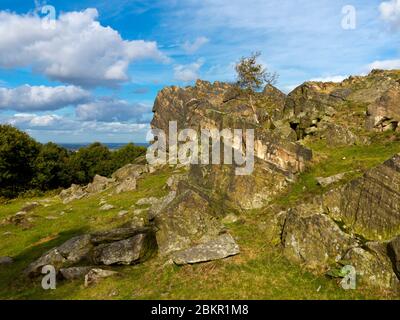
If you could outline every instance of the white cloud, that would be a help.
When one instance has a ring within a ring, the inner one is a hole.
[[[400,26],[400,0],[389,0],[391,1],[386,1],[381,3],[379,7],[380,13],[381,13],[381,17],[384,21],[388,22],[391,26],[396,28]]]
[[[202,36],[195,39],[196,40],[192,43],[188,41],[185,42],[182,47],[188,54],[192,54],[199,50],[201,47],[209,42],[209,39],[205,37]]]
[[[91,102],[77,106],[76,111],[76,115],[80,120],[89,121],[96,121],[111,122],[120,121],[124,122],[134,120],[140,123],[145,122],[149,122],[149,114],[151,118],[151,107],[143,104],[133,104],[126,101],[112,98],[102,98]]]
[[[190,82],[198,79],[199,77],[199,73],[200,69],[204,63],[202,59],[200,59],[195,62],[190,64],[184,65],[176,65],[174,68],[174,76],[175,80],[181,81],[184,82]]]
[[[135,133],[149,129],[149,124],[130,123],[125,123],[117,121],[113,122],[85,121],[81,121],[52,114],[48,115],[42,115],[26,113],[20,113],[4,119],[2,122],[8,123],[18,127],[23,130],[36,130],[45,131],[64,132],[73,135],[71,134],[100,133],[113,133],[124,134]]]
[[[375,61],[366,67],[367,71],[370,71],[374,69],[382,69],[387,70],[400,69],[400,59],[395,59],[393,60],[381,60]]]
[[[8,68],[31,67],[36,71],[45,75],[51,79],[83,86],[97,86],[101,85],[112,86],[128,80],[127,70],[130,63],[142,59],[149,58],[164,61],[168,60],[159,50],[156,42],[149,42],[141,40],[128,41],[123,39],[119,33],[110,27],[104,27],[97,21],[98,13],[96,9],[86,9],[86,11],[62,13],[56,23],[56,29],[49,29],[43,28],[42,21],[38,16],[32,14],[20,15],[4,11],[0,11],[0,67]]]
[[[33,111],[56,110],[67,106],[85,102],[90,99],[90,93],[87,91],[75,86],[60,86],[54,87],[26,85],[11,89],[5,88],[0,88],[0,109],[7,109],[19,111]]]
[[[311,79],[310,81],[321,82],[332,82],[339,83],[348,78],[348,76],[338,75],[334,76],[319,77]]]

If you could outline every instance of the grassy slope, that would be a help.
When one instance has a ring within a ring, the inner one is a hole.
[[[89,231],[116,227],[130,220],[133,214],[132,206],[140,198],[151,196],[161,196],[167,192],[162,188],[172,169],[161,173],[150,175],[140,181],[138,191],[109,197],[106,193],[64,205],[55,196],[46,208],[42,206],[33,211],[36,216],[33,228],[25,231],[15,226],[0,226],[0,256],[13,256],[16,261],[13,265],[0,267],[0,298],[7,299],[367,299],[388,297],[382,294],[359,290],[351,291],[343,291],[335,281],[322,276],[318,277],[307,272],[299,266],[290,263],[279,253],[279,249],[266,241],[266,236],[260,226],[264,223],[268,223],[266,216],[257,210],[242,215],[239,222],[228,227],[241,247],[242,254],[225,260],[191,266],[179,267],[165,263],[166,261],[157,257],[141,265],[117,268],[121,273],[120,277],[106,279],[94,287],[84,289],[82,281],[59,282],[56,290],[48,291],[41,290],[40,279],[28,281],[21,276],[21,272],[28,264],[47,250],[76,235]],[[312,143],[317,161],[307,172],[303,173],[288,193],[275,201],[285,206],[322,192],[315,182],[315,176],[326,176],[345,171],[369,168],[389,158],[395,153],[400,151],[400,143],[387,140],[365,147],[351,147],[330,149],[320,143]],[[27,200],[19,199],[0,207],[0,219],[15,214]],[[98,210],[101,197],[117,207],[113,210],[105,213]],[[124,209],[131,213],[122,219],[117,217],[117,212]],[[46,220],[46,216],[58,216],[58,220]],[[356,172],[349,175],[349,179],[361,173]],[[13,235],[4,235],[9,230]],[[65,215],[59,215],[63,210]]]

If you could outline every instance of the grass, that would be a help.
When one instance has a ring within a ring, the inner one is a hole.
[[[179,267],[168,263],[164,258],[156,257],[140,265],[114,268],[121,273],[116,277],[105,279],[93,287],[84,288],[83,281],[58,281],[56,290],[45,291],[41,287],[41,279],[29,280],[20,275],[28,264],[48,250],[62,243],[73,236],[91,231],[117,227],[130,221],[134,214],[132,206],[141,198],[153,196],[158,197],[166,195],[165,182],[172,173],[174,169],[167,169],[160,173],[148,175],[139,181],[137,191],[110,196],[108,190],[102,194],[63,205],[57,197],[50,197],[50,202],[44,203],[33,211],[35,218],[33,228],[25,230],[18,226],[8,225],[0,226],[0,256],[11,256],[16,260],[13,265],[0,267],[0,299],[7,299],[372,299],[395,298],[380,292],[357,289],[352,291],[344,291],[336,281],[323,276],[316,276],[306,271],[300,266],[290,263],[281,254],[279,248],[268,242],[266,233],[261,225],[269,223],[268,216],[257,210],[241,214],[238,222],[228,226],[229,232],[234,236],[241,248],[241,254],[224,260],[190,266]],[[346,179],[352,178],[361,174],[358,170],[364,170],[380,163],[400,151],[400,143],[389,139],[385,142],[377,142],[367,146],[357,146],[338,148],[329,148],[321,142],[312,142],[310,146],[315,152],[315,161],[311,167],[299,177],[288,193],[279,198],[276,202],[288,206],[299,200],[319,194],[325,190],[316,184],[315,177],[331,175],[354,170]],[[0,206],[0,220],[16,213],[23,207],[27,199],[18,199]],[[99,211],[101,198],[116,207],[106,213]],[[117,217],[120,210],[128,210],[129,214],[122,218]],[[47,197],[28,199],[31,201],[41,201]],[[55,220],[47,220],[50,215],[58,218]]]

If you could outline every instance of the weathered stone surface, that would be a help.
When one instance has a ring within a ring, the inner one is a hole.
[[[370,287],[375,287],[388,290],[396,290],[398,286],[399,282],[396,275],[393,271],[392,265],[388,257],[380,252],[369,249],[367,250],[357,247],[349,250],[344,257],[344,260],[349,262],[355,268],[357,276],[357,281],[358,285]]]
[[[118,275],[118,272],[113,271],[94,268],[95,269],[91,269],[85,276],[84,286],[87,287],[88,287],[97,283],[102,279]]]
[[[187,179],[187,174],[176,174],[178,175],[173,175],[170,177],[168,179],[166,183],[167,188],[172,191],[177,191],[179,182]]]
[[[3,265],[9,265],[13,263],[15,261],[10,257],[0,257],[0,266]]]
[[[110,185],[116,181],[113,179],[109,179],[109,178],[98,175],[97,174],[94,178],[92,183],[88,184],[88,185],[86,188],[86,192],[93,194],[99,193],[105,190],[109,187],[112,186]]]
[[[60,269],[60,273],[64,279],[68,280],[72,280],[81,279],[85,277],[85,275],[94,267],[71,267],[69,268],[64,268]]]
[[[400,84],[396,84],[398,85],[392,87],[373,103],[368,107],[368,111],[367,116],[366,125],[369,130],[382,131],[386,131],[388,130],[395,131],[399,125],[400,119],[400,108],[399,104],[400,98]]]
[[[117,171],[112,174],[112,178],[116,180],[118,182],[122,182],[126,180],[127,179],[132,179],[136,180],[139,177],[144,173],[146,173],[149,171],[147,166],[145,165],[129,164],[125,166],[117,170]]]
[[[214,260],[223,259],[240,253],[239,247],[235,241],[232,236],[226,233],[206,243],[198,245],[193,247],[173,254],[173,260],[177,265],[192,264],[210,261]]]
[[[398,236],[391,241],[390,242],[388,248],[389,254],[391,257],[396,270],[399,275],[400,275],[400,236]]]
[[[131,178],[129,177],[124,180],[124,181],[117,185],[116,189],[116,193],[119,194],[125,192],[133,191],[136,190],[137,186],[137,183],[135,178]]]
[[[155,223],[158,230],[156,234],[160,255],[166,255],[172,252],[186,249],[194,245],[207,242],[218,236],[222,228],[220,224],[212,214],[212,210],[209,205],[208,201],[197,193],[191,190],[187,190],[178,196],[161,211],[155,218]]]
[[[110,230],[95,232],[91,234],[91,242],[96,245],[98,244],[107,243],[123,240],[133,237],[138,234],[150,232],[150,228],[131,228],[127,227],[125,228],[119,228]]]
[[[59,196],[61,200],[62,200],[64,204],[67,204],[75,200],[78,200],[83,198],[87,196],[88,194],[83,188],[77,185],[73,184],[69,189],[62,190]]]
[[[317,177],[316,179],[319,185],[320,185],[323,187],[325,187],[335,183],[341,180],[345,177],[346,173],[341,173],[336,175],[328,177]]]
[[[349,249],[357,245],[357,241],[341,230],[336,223],[323,213],[319,207],[309,205],[296,208],[289,211],[285,222],[282,237],[283,251],[286,257],[295,262],[303,264],[308,268],[317,271],[323,271],[327,269],[330,264],[340,260]]]
[[[33,210],[40,205],[39,202],[28,202],[30,203],[26,203],[24,207],[20,210],[23,212],[27,212],[27,213]]]
[[[222,219],[222,221],[221,222],[225,224],[232,224],[237,222],[238,221],[238,217],[235,214],[231,213],[227,215]]]
[[[327,209],[330,215],[336,219],[341,221],[354,232],[370,240],[388,240],[400,234],[400,153],[384,163],[368,171],[360,178],[351,181],[341,188],[330,192],[324,196],[324,205]]]
[[[109,204],[105,204],[103,205],[98,209],[101,211],[109,211],[115,208],[113,205]]]
[[[151,197],[147,198],[143,198],[138,200],[136,204],[140,206],[145,205],[152,205],[159,202],[159,199],[154,197]]]
[[[171,191],[168,195],[162,198],[158,199],[158,201],[154,202],[153,203],[149,209],[148,214],[148,219],[150,220],[154,220],[157,215],[170,203],[175,199],[176,195],[176,191]]]
[[[30,264],[24,273],[28,276],[34,276],[40,274],[42,267],[46,265],[50,265],[54,266],[56,270],[59,270],[60,268],[69,266],[79,262],[88,258],[89,254],[93,247],[91,243],[89,235],[84,235],[75,237],[69,240],[60,246],[51,250],[43,255],[37,260]]]
[[[93,254],[93,260],[95,264],[114,265],[114,264],[127,265],[143,261],[147,257],[149,257],[156,246],[154,235],[151,233],[140,233],[131,238],[128,239],[101,245],[95,248]]]

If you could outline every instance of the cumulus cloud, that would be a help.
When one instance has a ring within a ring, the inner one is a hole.
[[[201,47],[209,42],[209,39],[203,36],[201,37],[196,38],[194,42],[191,42],[187,41],[183,44],[183,48],[188,54],[192,54],[199,50]]]
[[[204,62],[200,58],[199,60],[193,63],[185,65],[176,65],[174,68],[174,76],[175,80],[181,81],[184,82],[190,82],[198,79],[199,77],[199,72]]]
[[[4,11],[0,11],[0,66],[5,68],[32,67],[35,71],[43,74],[51,79],[82,86],[114,86],[129,79],[127,72],[130,63],[142,59],[149,58],[164,61],[168,60],[159,50],[156,42],[149,42],[141,40],[128,41],[123,39],[119,33],[110,27],[104,27],[97,21],[98,13],[96,9],[87,9],[80,12],[74,12],[62,13],[56,23],[55,28],[43,28],[43,21],[37,16],[32,14],[20,15]]]
[[[389,0],[391,1],[386,1],[381,3],[379,7],[380,13],[381,13],[381,17],[384,21],[388,22],[391,26],[395,28],[399,28],[400,26],[400,0]]]
[[[19,111],[35,111],[56,110],[67,106],[87,102],[90,97],[90,93],[87,91],[75,86],[60,86],[54,87],[25,85],[13,89],[5,88],[0,88],[0,109],[7,109]]]
[[[365,71],[370,71],[374,69],[382,69],[387,70],[400,69],[400,59],[395,59],[393,60],[381,60],[375,61],[367,66],[366,68],[367,70]]]
[[[23,130],[31,131],[34,130],[61,132],[65,132],[69,134],[100,133],[117,133],[121,134],[134,133],[149,129],[149,124],[114,122],[83,121],[76,119],[68,118],[53,114],[47,115],[40,115],[32,113],[18,113],[20,114],[15,114],[2,120],[2,122],[8,123],[18,127]]]
[[[96,121],[111,122],[120,121],[124,122],[134,120],[139,123],[145,122],[149,122],[149,113],[151,116],[151,107],[143,104],[133,104],[123,100],[105,97],[83,104],[77,106],[76,111],[76,115],[80,120],[89,121]]]

